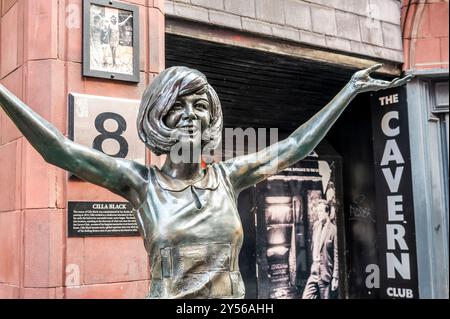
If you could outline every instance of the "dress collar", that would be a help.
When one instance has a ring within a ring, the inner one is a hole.
[[[170,191],[176,192],[180,192],[191,186],[197,189],[206,190],[214,190],[218,188],[219,182],[216,169],[214,169],[213,165],[209,165],[204,169],[205,175],[201,179],[193,183],[185,182],[181,180],[175,179],[169,176],[156,167],[152,167],[153,169],[155,178],[159,186],[163,189]]]

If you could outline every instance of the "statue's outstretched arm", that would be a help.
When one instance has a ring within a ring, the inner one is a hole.
[[[380,68],[382,64],[377,64],[367,69],[356,72],[352,77],[349,83],[322,109],[309,120],[298,128],[287,138],[264,149],[256,153],[237,157],[224,162],[230,178],[237,192],[263,180],[292,165],[310,154],[324,137],[346,107],[358,93],[383,89],[399,86],[404,84],[411,79],[411,75],[400,79],[398,78],[390,82],[371,78],[370,73]]]
[[[85,180],[106,188],[130,201],[134,204],[138,204],[141,197],[137,192],[146,187],[139,187],[145,183],[146,176],[145,167],[131,161],[111,157],[93,149],[77,144],[68,139],[51,124],[35,112],[9,91],[4,86],[0,85],[0,105],[22,133],[36,150],[40,153],[47,162],[71,172]]]

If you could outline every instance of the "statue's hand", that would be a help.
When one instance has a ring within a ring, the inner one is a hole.
[[[356,72],[352,77],[350,82],[357,93],[372,91],[378,91],[378,90],[391,88],[403,85],[412,79],[413,75],[408,75],[402,78],[396,78],[390,82],[382,80],[374,79],[370,77],[370,73],[371,73],[383,66],[382,64],[378,64],[360,71]]]

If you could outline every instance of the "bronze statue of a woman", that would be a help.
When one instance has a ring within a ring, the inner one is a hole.
[[[199,158],[191,158],[190,162],[173,160],[170,155],[161,169],[151,166],[145,166],[132,161],[112,157],[69,140],[52,125],[36,113],[0,84],[0,104],[6,113],[33,146],[47,162],[71,172],[85,180],[108,189],[124,198],[132,204],[146,250],[150,257],[151,281],[148,298],[243,298],[245,291],[238,264],[238,258],[243,239],[243,231],[236,204],[239,192],[294,164],[311,153],[349,103],[358,93],[403,85],[409,78],[396,79],[390,82],[373,79],[368,75],[382,66],[379,64],[354,74],[350,81],[333,100],[308,121],[295,130],[289,137],[258,152],[203,167]],[[186,67],[172,67],[161,72],[146,90],[143,96],[137,121],[139,136],[155,154],[168,154],[176,143],[213,147],[220,143],[222,127],[222,114],[219,98],[202,73]]]

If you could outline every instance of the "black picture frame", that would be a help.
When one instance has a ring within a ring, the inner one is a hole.
[[[84,0],[83,6],[83,76],[138,83],[140,81],[139,66],[140,57],[139,38],[139,10],[138,6],[115,1],[103,0]],[[104,15],[99,14],[96,17],[98,24],[93,32],[93,24],[91,12],[96,6],[98,10],[104,8]],[[129,55],[128,63],[116,63],[118,56],[122,51]],[[113,12],[117,10],[116,24],[111,24],[112,14],[109,18],[105,12]],[[126,12],[130,12],[132,19],[125,19],[121,22],[121,16]],[[117,24],[117,27],[111,29],[111,26]],[[124,33],[123,28],[129,28],[127,29]],[[129,27],[133,28],[130,33]],[[110,53],[111,57],[107,58]]]

